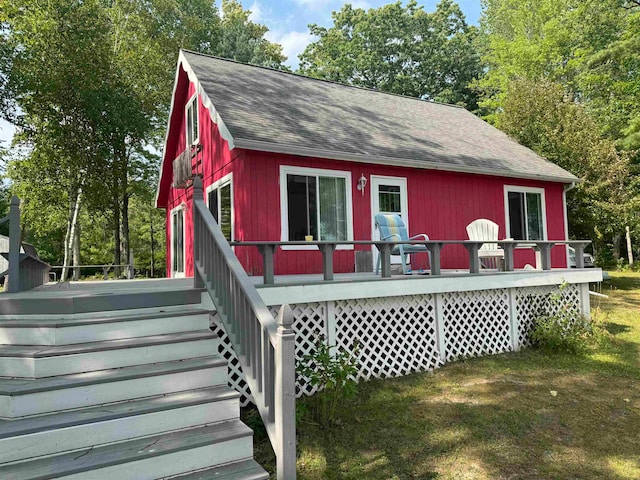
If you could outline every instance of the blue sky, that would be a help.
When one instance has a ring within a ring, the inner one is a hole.
[[[351,3],[354,7],[365,8],[374,8],[393,2],[389,0],[278,0],[242,0],[243,6],[252,12],[251,18],[254,22],[266,25],[270,30],[267,35],[269,40],[282,44],[284,52],[288,59],[286,63],[294,69],[299,65],[297,57],[312,40],[307,25],[313,23],[328,27],[332,24],[331,12],[339,9],[346,3]],[[481,10],[480,0],[457,0],[467,19],[468,23],[477,24]],[[13,126],[0,119],[0,146],[7,146],[14,133]],[[418,1],[426,11],[433,11],[438,0]]]

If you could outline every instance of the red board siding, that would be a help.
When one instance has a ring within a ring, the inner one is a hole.
[[[565,238],[562,184],[489,176],[358,163],[235,149],[229,150],[227,142],[222,138],[207,109],[199,102],[200,143],[204,147],[196,160],[202,161],[198,173],[202,173],[204,188],[233,171],[234,240],[281,240],[280,166],[293,166],[350,172],[352,181],[353,228],[354,240],[371,240],[372,220],[370,189],[372,175],[407,178],[408,215],[411,234],[426,233],[431,239],[462,240],[467,238],[466,226],[475,219],[487,218],[499,224],[501,238],[506,238],[504,194],[504,185],[545,188],[548,240],[561,240]],[[184,107],[195,91],[193,84],[189,84],[183,71],[181,94],[178,90],[174,98],[175,105],[165,152],[163,182],[171,178],[170,163],[185,147],[185,124]],[[167,261],[169,275],[171,264],[170,214],[174,207],[185,205],[185,267],[187,276],[193,275],[191,211],[191,189],[181,190],[161,185],[160,192],[167,191],[157,204],[167,206]],[[275,258],[275,274],[321,273],[321,254],[317,251],[279,251]],[[468,258],[463,246],[446,246],[442,252],[442,268],[468,268]],[[248,272],[254,275],[262,275],[262,260],[255,247],[236,247],[236,254]],[[336,272],[354,272],[355,258],[353,250],[334,252],[334,268]],[[516,251],[516,267],[523,267],[526,263],[535,264],[534,253],[529,249]],[[552,251],[552,266],[566,267],[564,246],[556,246]],[[364,197],[354,186],[361,174],[369,180]],[[413,268],[424,268],[425,255],[412,255]]]
[[[251,208],[246,210],[236,203],[236,217],[242,216],[242,226],[236,230],[238,240],[280,240],[281,224],[280,211],[280,165],[297,166],[350,172],[352,179],[352,193],[354,240],[371,240],[372,220],[370,190],[370,176],[375,175],[407,178],[408,213],[411,234],[426,233],[431,239],[458,240],[467,239],[466,226],[477,218],[489,218],[500,226],[500,238],[506,238],[504,194],[504,185],[545,188],[548,239],[564,240],[564,217],[562,199],[563,185],[557,184],[498,177],[396,167],[283,155],[263,152],[247,151],[242,161],[243,183],[234,187],[236,191],[242,189],[250,200]],[[321,253],[306,251],[277,251],[275,263],[276,274],[321,273]],[[467,250],[460,246],[446,246],[442,252],[442,268],[468,268]],[[251,274],[261,274],[261,258],[254,248],[244,246],[238,254],[242,262]],[[353,272],[355,263],[353,251],[335,251],[335,272]],[[516,251],[516,267],[522,267],[527,263],[536,264],[533,252],[529,249]],[[564,247],[558,246],[552,250],[552,263],[555,268],[566,266]],[[363,197],[355,187],[355,183],[362,173],[369,181]],[[425,255],[413,255],[414,268],[424,267]]]
[[[235,160],[243,154],[240,150],[229,151],[227,142],[219,133],[217,125],[212,121],[209,111],[199,99],[198,117],[199,121],[199,142],[202,146],[202,151],[196,154],[192,161],[193,169],[203,176],[204,189],[216,181],[232,172]],[[171,277],[171,211],[182,204],[185,208],[185,276],[193,276],[192,209],[192,188],[184,189],[176,189],[169,186],[166,204],[167,275]],[[185,106],[192,97],[195,91],[194,85],[189,83],[186,95],[182,95],[180,104],[176,103],[174,108],[177,118],[172,121],[170,134],[171,144],[168,143],[165,156],[165,162],[170,162],[185,150],[186,143]],[[234,173],[234,203],[242,207],[246,204],[246,199],[243,191],[235,192],[235,184],[240,178]],[[167,178],[171,179],[171,171]]]

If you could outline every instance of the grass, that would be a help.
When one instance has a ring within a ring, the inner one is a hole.
[[[640,284],[640,273],[613,273],[602,289],[609,299],[592,301],[596,309],[595,316],[603,321],[612,337],[584,356],[550,355],[531,349],[519,352],[450,363],[434,372],[417,374],[391,380],[360,383],[357,398],[345,405],[334,425],[316,425],[303,415],[298,424],[298,479],[640,479]],[[264,431],[256,430],[256,459],[272,471],[275,461]],[[245,412],[245,419],[253,427],[259,425],[254,413]]]

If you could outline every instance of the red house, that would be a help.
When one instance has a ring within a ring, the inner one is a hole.
[[[185,51],[180,51],[156,204],[167,211],[167,272],[170,277],[193,276],[190,179],[196,174],[202,175],[207,203],[229,241],[298,241],[307,239],[344,241],[375,239],[374,216],[378,212],[400,213],[411,234],[424,233],[437,240],[466,240],[466,226],[475,219],[487,218],[499,224],[499,237],[520,240],[567,240],[566,191],[578,178],[527,149],[463,108],[329,82]],[[275,274],[321,273],[321,258],[312,245],[283,246],[275,258]],[[339,246],[334,257],[335,272],[354,272],[357,251],[374,251],[362,257],[373,266],[377,253],[375,246]],[[467,253],[461,245],[451,245],[442,251],[442,268],[467,268]],[[249,274],[261,274],[263,261],[255,248],[237,248],[236,254]],[[533,250],[527,248],[515,251],[516,268],[535,263]],[[552,249],[552,267],[567,267],[566,246],[558,245]],[[414,255],[411,263],[420,268],[425,256]]]

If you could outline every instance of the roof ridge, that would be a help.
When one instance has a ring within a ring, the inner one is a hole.
[[[399,94],[355,85],[351,85],[332,80],[313,77],[290,71],[254,64],[241,62],[236,60],[218,56],[194,51],[192,50],[181,48],[181,51],[196,55],[219,60],[240,65],[263,69],[277,73],[284,74],[310,80],[332,84],[343,87],[362,90],[368,92],[389,95],[406,99],[413,100],[460,109],[468,111],[464,106],[415,97],[407,95]]]

